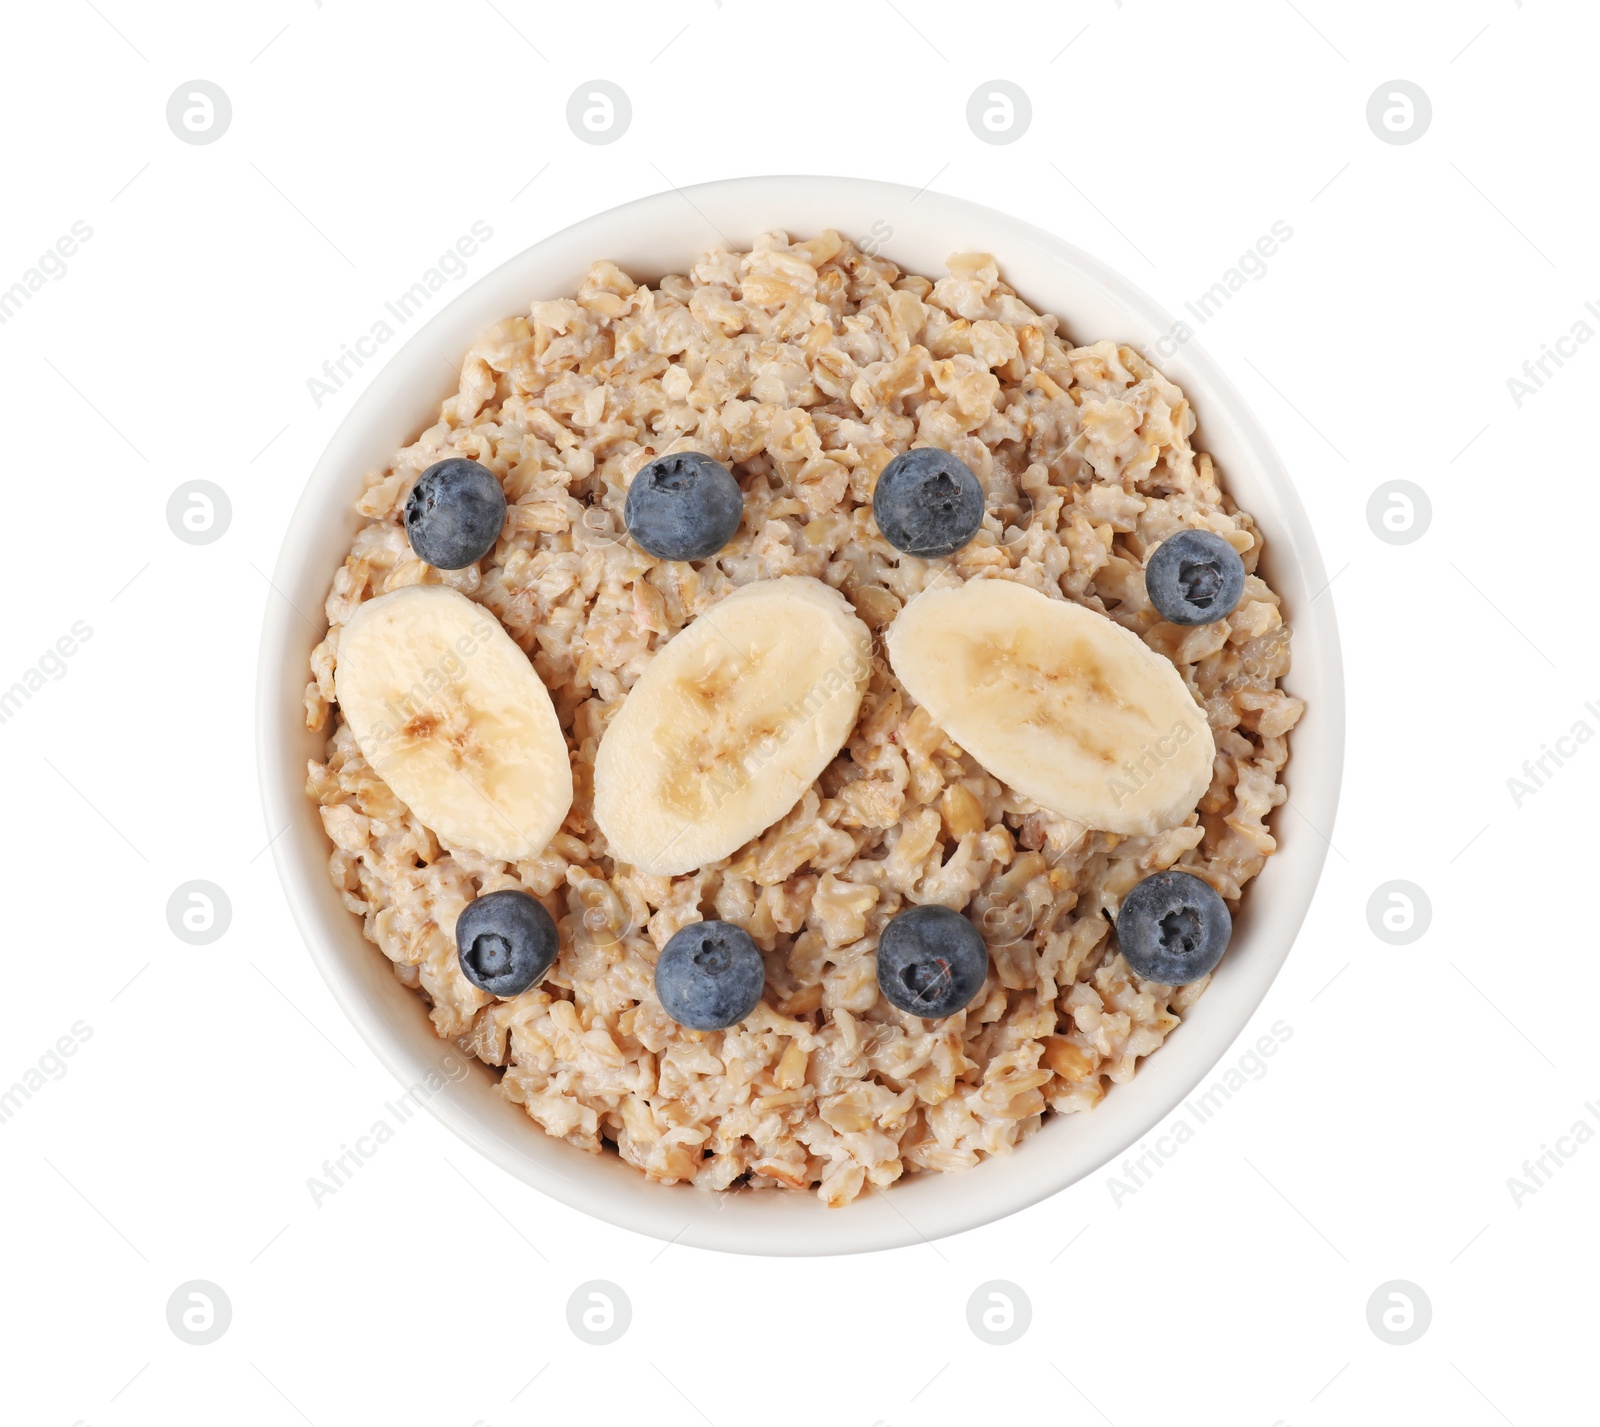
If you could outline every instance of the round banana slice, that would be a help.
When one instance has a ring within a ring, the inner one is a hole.
[[[693,621],[658,651],[604,732],[594,763],[594,815],[615,859],[654,875],[679,875],[730,855],[787,814],[842,746],[852,729],[870,671],[871,635],[841,594],[814,578],[791,575],[744,585]]]
[[[572,803],[573,785],[568,751],[551,698],[528,658],[488,609],[443,585],[413,585],[362,603],[340,634],[335,675],[336,699],[367,763],[444,844],[508,862],[539,854],[558,830]]]
[[[1172,664],[1105,615],[1006,579],[979,579],[956,588],[927,590],[900,612],[886,636],[890,662],[898,679],[938,726],[994,776],[1047,810],[1092,828],[1127,835],[1149,835],[1180,824],[1189,816],[1211,782],[1214,745],[1205,714]]]

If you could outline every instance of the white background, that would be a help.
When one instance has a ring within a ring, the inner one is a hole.
[[[0,330],[7,596],[0,685],[21,677],[79,619],[94,634],[0,730],[11,853],[2,1089],[81,1020],[93,1033],[0,1130],[5,1208],[3,1415],[27,1424],[664,1422],[1230,1424],[1572,1422],[1587,1412],[1600,1145],[1586,1143],[1519,1206],[1506,1183],[1600,1098],[1592,993],[1592,744],[1518,809],[1505,781],[1600,698],[1592,663],[1594,412],[1600,343],[1572,359],[1518,409],[1506,382],[1600,298],[1592,180],[1594,8],[1541,1],[946,4],[570,3],[152,5],[70,0],[6,10],[4,288],[79,219],[94,235]],[[1345,799],[1318,899],[1286,969],[1229,1061],[1280,1019],[1294,1035],[1255,1080],[1119,1207],[1103,1173],[1012,1219],[935,1245],[840,1261],[745,1260],[646,1241],[539,1198],[418,1115],[320,1207],[305,1182],[379,1116],[398,1088],[334,1008],[296,935],[277,887],[253,778],[252,688],[256,638],[281,533],[311,464],[374,366],[317,409],[305,383],[478,218],[494,230],[463,283],[580,216],[671,185],[760,172],[837,172],[925,185],[1008,209],[1106,258],[1178,314],[1279,219],[1294,236],[1199,334],[1270,429],[1316,522],[1343,630],[1350,723]],[[567,1296],[590,1278],[620,1284],[633,1304],[631,1329],[609,1348],[581,1343],[566,1327]],[[631,96],[633,128],[609,147],[580,144],[564,122],[568,94],[598,76]],[[167,930],[167,896],[193,877],[227,889],[233,924],[214,946],[187,947]],[[198,76],[231,96],[232,127],[211,146],[181,144],[164,121],[168,95]],[[1433,125],[1414,145],[1380,143],[1364,118],[1369,94],[1399,76],[1432,97]],[[968,95],[998,77],[1028,91],[1034,122],[1014,145],[984,145],[966,126]],[[1393,877],[1425,887],[1434,919],[1419,942],[1392,948],[1368,930],[1367,898]],[[194,548],[168,530],[168,494],[195,477],[222,485],[234,511],[223,539]],[[967,1329],[967,1296],[991,1278],[1022,1286],[1034,1315],[1020,1342],[991,1347]],[[1423,539],[1391,547],[1368,528],[1367,497],[1393,477],[1421,484],[1434,509]],[[1427,1334],[1396,1348],[1368,1329],[1367,1298],[1391,1278],[1420,1284],[1434,1307]],[[220,1341],[194,1347],[167,1327],[167,1297],[190,1278],[221,1285],[234,1313]]]

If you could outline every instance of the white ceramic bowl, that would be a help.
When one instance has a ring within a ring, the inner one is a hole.
[[[756,1254],[811,1255],[882,1249],[948,1235],[1010,1214],[1072,1184],[1134,1144],[1182,1101],[1232,1045],[1283,964],[1314,893],[1336,807],[1344,751],[1342,670],[1332,602],[1310,524],[1279,459],[1232,386],[1192,342],[1172,347],[1172,322],[1149,298],[1101,263],[1044,231],[973,203],[881,182],[815,177],[767,177],[723,181],[646,197],[587,219],[532,246],[462,292],[398,350],[345,417],[310,477],[284,540],[267,609],[259,667],[257,755],[267,821],[281,882],[313,958],[340,1005],[382,1061],[407,1086],[438,1077],[427,1107],[474,1149],[541,1192],[627,1229],[695,1246]],[[591,261],[609,257],[638,280],[679,272],[722,238],[742,247],[772,228],[807,237],[829,226],[851,236],[878,235],[883,252],[909,271],[938,277],[952,252],[979,250],[997,254],[1006,280],[1038,310],[1058,315],[1074,340],[1116,339],[1140,347],[1186,390],[1201,421],[1195,445],[1212,453],[1232,494],[1259,522],[1267,538],[1266,567],[1295,631],[1292,689],[1308,701],[1287,772],[1293,813],[1275,817],[1280,850],[1249,890],[1229,953],[1193,1011],[1130,1083],[1113,1088],[1094,1112],[1053,1118],[1014,1152],[959,1173],[921,1175],[832,1211],[811,1194],[750,1190],[722,1195],[650,1182],[612,1154],[592,1155],[553,1139],[494,1091],[494,1073],[474,1060],[468,1068],[433,1034],[421,997],[403,987],[329,884],[325,832],[303,788],[307,760],[322,754],[323,738],[304,729],[302,703],[309,651],[323,634],[320,610],[358,521],[351,507],[363,476],[428,427],[453,384],[449,373],[481,330],[539,298],[572,295]]]

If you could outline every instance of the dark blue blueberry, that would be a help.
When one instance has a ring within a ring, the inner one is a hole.
[[[492,472],[476,462],[461,458],[448,458],[427,468],[416,482],[405,504],[404,523],[412,550],[426,564],[439,569],[454,570],[473,565],[492,549],[504,525],[507,505],[502,485]]]
[[[1208,530],[1186,529],[1165,540],[1150,559],[1145,573],[1148,596],[1162,618],[1175,625],[1198,626],[1224,619],[1240,601],[1246,573],[1239,555],[1224,538]]]
[[[948,1017],[967,1006],[982,988],[990,961],[980,932],[963,915],[939,905],[922,905],[893,916],[881,933],[877,954],[877,973],[880,990],[893,1005],[910,1014],[929,1019]]]
[[[755,1010],[765,988],[765,965],[760,951],[745,930],[724,921],[707,920],[685,926],[672,936],[661,951],[655,967],[655,989],[665,1011],[679,1024],[697,1031],[721,1030],[741,1022]]]
[[[902,552],[927,559],[947,555],[967,545],[981,526],[985,506],[982,488],[972,470],[956,456],[935,448],[915,448],[893,458],[879,476],[873,495],[873,516],[886,541]]]
[[[724,548],[737,532],[743,513],[743,492],[727,468],[710,457],[693,451],[659,457],[638,471],[628,489],[623,517],[629,534],[644,550],[662,560],[704,560]]]
[[[1232,927],[1231,916],[1224,900],[1209,883],[1188,873],[1169,869],[1141,880],[1123,899],[1115,924],[1120,949],[1130,969],[1142,979],[1169,985],[1182,985],[1199,979],[1215,969],[1229,943]]]
[[[456,922],[455,933],[460,967],[471,984],[500,998],[516,997],[540,980],[555,961],[559,945],[558,931],[552,917],[534,897],[518,889],[507,889],[480,896],[463,909]]]

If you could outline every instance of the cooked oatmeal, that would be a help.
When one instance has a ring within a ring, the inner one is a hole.
[[[330,876],[402,981],[427,997],[435,1030],[502,1071],[500,1089],[548,1133],[596,1153],[611,1148],[654,1180],[812,1190],[835,1206],[908,1173],[957,1169],[1010,1149],[1048,1116],[1090,1109],[1164,1040],[1210,979],[1175,988],[1138,979],[1117,951],[1110,918],[1136,881],[1174,865],[1204,878],[1234,905],[1276,847],[1266,820],[1286,796],[1279,778],[1303,704],[1280,689],[1290,650],[1277,595],[1255,574],[1262,538],[1190,440],[1196,422],[1183,393],[1126,345],[1073,345],[1006,286],[989,254],[956,254],[938,281],[906,273],[829,232],[801,243],[771,232],[746,253],[718,250],[650,287],[599,261],[574,297],[537,301],[480,337],[436,423],[367,480],[358,508],[367,519],[335,577],[305,699],[309,727],[332,729],[307,782],[332,844]],[[812,575],[843,593],[878,641],[870,678],[851,737],[790,814],[729,858],[671,878],[614,864],[592,815],[592,771],[600,736],[657,650],[738,585],[784,575]],[[1105,614],[1173,662],[1206,714],[1217,746],[1212,783],[1185,824],[1151,837],[1117,838],[1040,810],[990,776],[912,703],[883,658],[882,635],[899,610],[932,581],[1004,578]],[[369,768],[335,704],[339,631],[363,600],[423,581],[446,583],[491,610],[527,654],[551,695],[572,756],[572,810],[545,851],[513,865],[443,845]],[[744,524],[720,554],[696,564],[656,560],[622,533],[628,481],[654,457],[692,449],[730,465],[744,490]],[[978,999],[943,1022],[903,1015],[878,994],[876,937],[894,913],[926,902],[964,911],[985,934],[992,964]],[[977,538],[947,559],[908,558],[886,544],[871,518],[873,483],[890,458],[914,444],[939,446],[965,460],[985,487],[987,514]],[[652,988],[655,958],[674,931],[704,917],[747,928],[766,958],[766,996],[748,1020],[726,1031],[690,1032],[666,1016]],[[410,487],[426,466],[454,454],[482,463],[503,480],[510,515],[491,555],[463,571],[436,571],[413,555],[400,516]],[[560,957],[540,984],[507,1001],[480,992],[459,970],[455,919],[475,896],[508,887],[535,894],[559,922]],[[1162,622],[1145,596],[1146,552],[1179,529],[1197,525],[1227,538],[1248,571],[1243,597],[1225,620],[1192,628]]]

